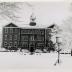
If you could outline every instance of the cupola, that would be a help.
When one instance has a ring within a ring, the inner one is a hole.
[[[35,23],[36,17],[33,12],[30,17],[30,26],[36,26],[36,21]]]

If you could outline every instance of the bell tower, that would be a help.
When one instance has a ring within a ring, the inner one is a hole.
[[[27,2],[25,2],[27,6],[28,5],[31,9],[32,13],[30,17],[30,21],[29,25],[32,26],[36,26],[36,21],[35,23],[36,18],[35,13],[34,15],[35,11],[34,13],[35,7],[34,5]]]
[[[36,24],[35,19],[36,21],[36,17],[33,12],[30,17],[30,26],[35,26]]]

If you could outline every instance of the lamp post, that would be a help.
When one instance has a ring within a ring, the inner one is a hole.
[[[60,46],[61,44],[60,37],[57,36],[56,39],[57,49],[58,47],[57,51],[58,55],[58,58],[54,65],[56,65],[58,62],[58,65],[61,61],[60,60],[60,50],[61,52]]]

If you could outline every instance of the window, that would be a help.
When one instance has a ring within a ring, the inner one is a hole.
[[[26,34],[25,36],[21,36],[21,40],[24,41],[28,41],[28,36]]]
[[[5,40],[7,40],[7,37],[9,36],[5,35],[4,39],[5,37]]]
[[[41,32],[42,36],[44,33],[43,29]]]
[[[14,39],[17,40],[17,35],[14,35]]]
[[[12,35],[9,35],[9,39],[12,40]]]
[[[13,32],[17,33],[18,31],[18,29],[14,29],[16,30]]]
[[[27,48],[28,48],[28,42],[22,42],[22,47]]]
[[[13,33],[13,29],[11,27],[10,29],[10,33]]]
[[[4,42],[4,46],[7,46],[7,42]]]
[[[37,46],[42,47],[44,46],[44,43],[37,43]]]
[[[9,45],[10,46],[12,47],[12,42],[10,42]]]
[[[37,35],[37,40],[42,41],[44,41],[44,36],[39,35],[38,37]]]
[[[30,40],[32,41],[36,40],[34,38],[34,36],[31,36]]]
[[[8,33],[8,28],[6,28],[4,29],[5,33]]]
[[[30,33],[29,30],[25,29],[21,31],[21,33],[26,34]]]

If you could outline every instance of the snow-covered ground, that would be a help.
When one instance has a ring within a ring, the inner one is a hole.
[[[18,52],[0,52],[0,69],[43,69],[56,70],[60,70],[58,69],[63,70],[67,70],[65,69],[70,70],[72,70],[72,57],[69,53],[69,55],[65,55],[61,54],[60,57],[61,63],[56,65],[55,67],[54,65],[57,59],[57,53],[36,53],[33,55],[31,55],[27,54],[29,53],[25,54],[21,52],[22,53]]]

